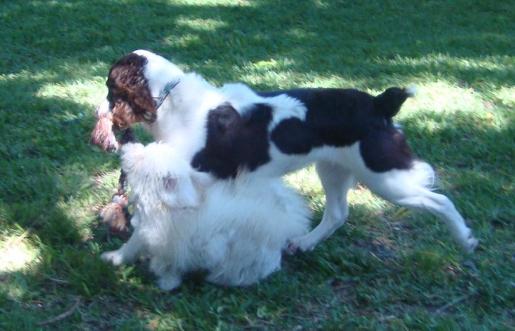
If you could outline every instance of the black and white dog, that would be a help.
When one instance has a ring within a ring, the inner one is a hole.
[[[446,222],[455,238],[467,252],[472,252],[478,243],[462,217],[448,198],[431,190],[434,180],[434,171],[428,164],[415,159],[403,135],[392,123],[392,118],[412,93],[409,89],[391,88],[376,96],[352,89],[302,89],[258,94],[243,84],[228,84],[220,89],[210,84],[196,73],[184,73],[175,65],[162,57],[150,52],[140,50],[123,57],[112,66],[107,82],[109,92],[106,100],[97,110],[98,119],[109,118],[115,130],[126,128],[137,122],[142,122],[156,140],[172,144],[185,159],[190,160],[193,167],[222,179],[231,178],[242,175],[271,177],[280,176],[314,163],[326,194],[326,206],[321,223],[309,233],[291,241],[290,250],[311,250],[344,223],[348,215],[347,192],[357,180],[386,200],[406,207],[426,210],[438,216]],[[99,132],[109,126],[104,124],[97,131],[98,123],[92,135],[94,144],[116,148],[117,141],[107,141],[101,137],[113,137],[112,132]]]

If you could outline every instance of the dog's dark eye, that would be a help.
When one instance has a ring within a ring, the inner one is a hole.
[[[109,94],[110,94],[112,99],[119,98],[120,96],[120,95],[117,91],[113,90],[114,91],[110,91]]]
[[[120,104],[124,102],[126,93],[118,91],[119,90],[110,90],[108,91],[107,100],[109,101],[111,109],[117,105],[118,104]]]
[[[128,93],[125,91],[117,89],[114,89],[110,91],[111,94],[113,99],[118,100],[123,100],[127,99]]]

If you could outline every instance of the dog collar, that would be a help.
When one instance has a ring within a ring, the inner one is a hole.
[[[176,81],[171,81],[167,83],[161,91],[158,97],[154,97],[156,104],[155,110],[156,108],[156,110],[160,108],[160,107],[164,101],[168,96],[173,88],[174,88],[179,84],[180,80],[174,80]]]

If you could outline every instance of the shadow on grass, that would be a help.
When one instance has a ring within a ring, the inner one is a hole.
[[[358,3],[343,1],[256,1],[234,5],[171,4],[165,1],[127,2],[85,1],[55,2],[33,1],[11,1],[0,5],[3,28],[0,34],[0,46],[8,51],[0,53],[0,192],[6,227],[18,225],[40,238],[43,261],[39,271],[23,274],[27,301],[37,297],[40,287],[51,289],[56,286],[47,276],[67,279],[69,291],[88,298],[122,293],[113,306],[132,312],[135,307],[121,307],[133,290],[140,292],[139,299],[143,306],[159,310],[178,303],[183,294],[174,299],[138,283],[144,276],[130,268],[116,271],[98,261],[98,252],[105,248],[87,235],[105,235],[96,226],[91,209],[83,215],[70,209],[91,208],[95,201],[106,199],[112,192],[99,192],[92,177],[117,168],[116,157],[103,154],[88,145],[90,131],[93,125],[92,106],[71,97],[41,96],[46,86],[65,86],[94,79],[104,80],[110,63],[121,55],[138,48],[147,48],[171,57],[186,68],[197,70],[217,83],[240,80],[242,72],[261,61],[277,60],[279,66],[257,70],[256,75],[275,70],[305,75],[303,84],[313,76],[340,76],[359,83],[357,87],[379,89],[390,85],[434,77],[483,90],[487,86],[510,86],[514,80],[514,69],[509,66],[512,46],[508,3],[458,1],[452,3],[399,1]],[[467,217],[477,221],[486,233],[492,219],[513,218],[513,187],[510,183],[514,123],[510,121],[503,129],[493,129],[468,117],[452,118],[434,113],[433,119],[442,124],[437,130],[427,131],[414,120],[407,120],[405,129],[417,153],[441,170],[454,200]],[[264,296],[280,299],[312,277],[318,279],[337,273],[375,274],[370,259],[352,259],[354,266],[326,257],[327,248],[307,258],[307,263],[295,258],[290,268],[309,272],[273,294],[273,286],[265,286]],[[242,292],[207,287],[199,290],[198,308],[205,309],[222,293],[236,293],[240,299],[246,295]],[[261,89],[277,89],[273,82],[258,79],[254,84]],[[351,232],[352,246],[369,237]],[[359,207],[356,216],[369,217],[370,210]],[[58,287],[44,294],[49,297],[60,295]],[[189,319],[185,307],[178,318]],[[44,316],[33,306],[31,312]],[[15,273],[7,277],[18,278],[21,274]],[[497,192],[503,192],[503,198],[496,198]],[[286,282],[285,276],[273,276]],[[186,291],[196,291],[190,285]]]

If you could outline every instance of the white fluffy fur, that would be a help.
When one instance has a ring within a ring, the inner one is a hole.
[[[307,233],[310,213],[302,199],[279,179],[262,179],[242,177],[232,181],[220,181],[212,182],[208,175],[194,171],[169,145],[162,143],[152,143],[145,147],[140,144],[127,144],[122,149],[122,167],[128,174],[128,179],[135,205],[135,212],[132,220],[135,230],[129,241],[116,251],[104,253],[101,258],[116,265],[129,262],[142,253],[150,255],[150,268],[159,277],[158,284],[162,289],[170,290],[180,285],[183,274],[193,270],[208,270],[207,280],[217,284],[236,286],[253,284],[280,268],[282,251],[290,239]]]

